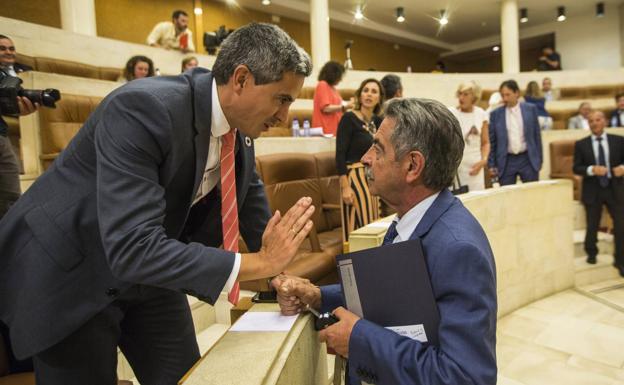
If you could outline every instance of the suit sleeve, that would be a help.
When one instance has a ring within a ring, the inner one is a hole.
[[[538,118],[537,108],[533,107],[533,112],[532,123],[534,126],[535,141],[539,157],[540,170],[543,163],[543,152],[541,135],[541,131]]]
[[[141,91],[117,93],[105,106],[95,131],[95,142],[97,169],[97,212],[102,244],[112,273],[120,280],[181,291],[211,303],[216,301],[232,270],[234,262],[234,253],[206,247],[198,243],[186,244],[167,237],[163,224],[165,216],[165,191],[159,180],[159,165],[163,163],[170,150],[171,137],[174,129],[166,106],[152,95]]]
[[[577,141],[575,144],[574,153],[573,166],[573,170],[574,174],[582,176],[587,176],[587,170],[590,165],[586,160],[583,155],[583,151],[582,146],[583,141]]]
[[[344,305],[342,297],[342,293],[340,284],[330,285],[320,287],[321,293],[321,312],[330,312],[339,307]]]
[[[488,156],[488,166],[491,168],[497,167],[496,161],[497,143],[497,137],[496,132],[498,121],[496,117],[495,110],[490,113],[490,126],[488,131],[490,143],[490,152]]]
[[[350,376],[356,376],[359,371],[373,374],[379,385],[385,384],[420,385],[434,384],[461,385],[492,384],[496,383],[495,327],[496,323],[496,288],[494,267],[486,253],[475,246],[464,242],[453,242],[441,255],[447,258],[439,258],[430,270],[440,316],[439,335],[440,346],[426,345],[398,334],[365,320],[358,321],[353,328],[349,344]]]

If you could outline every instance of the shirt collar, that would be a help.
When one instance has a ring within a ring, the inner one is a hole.
[[[409,239],[424,216],[426,212],[431,206],[440,193],[439,191],[418,203],[400,218],[396,217],[395,220],[399,219],[396,228],[401,240],[404,241]]]
[[[224,114],[219,101],[217,90],[216,80],[213,77],[212,86],[212,99],[211,122],[211,135],[214,137],[220,137],[224,135],[230,131],[230,126]]]
[[[606,134],[607,133],[603,131],[603,133],[599,136],[605,140],[607,139]],[[592,140],[597,140],[598,136],[597,136],[593,134],[591,134]]]
[[[507,110],[514,113],[518,112],[520,108],[520,102],[519,102],[513,107],[507,107]]]

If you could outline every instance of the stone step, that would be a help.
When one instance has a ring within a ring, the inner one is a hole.
[[[597,238],[598,238],[597,246],[600,254],[613,254],[614,251],[613,246],[613,236],[614,235],[602,232],[598,232]],[[586,254],[584,247],[585,229],[578,230],[574,230],[573,241],[574,239],[574,252],[575,258],[585,258]]]
[[[613,266],[614,258],[612,254],[599,254],[597,257],[597,263],[593,265],[586,263],[586,257],[584,256],[575,258],[575,285],[578,287],[583,287],[605,281],[616,279],[619,277],[619,271]]]

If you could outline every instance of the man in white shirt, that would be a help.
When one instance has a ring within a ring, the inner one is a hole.
[[[579,105],[578,114],[570,118],[568,122],[568,129],[579,129],[588,130],[590,129],[588,117],[592,111],[591,104],[588,102],[583,102]]]
[[[344,308],[340,284],[317,287],[300,278],[281,275],[273,279],[282,313],[295,314],[311,307],[324,312],[331,311],[340,320],[319,333],[320,339],[342,356],[348,358],[348,385],[356,385],[362,382],[381,385],[390,384],[412,385],[421,384],[465,384],[484,385],[496,383],[495,327],[496,323],[496,285],[494,259],[487,239],[480,225],[456,197],[448,190],[462,157],[464,141],[458,121],[447,108],[435,100],[411,99],[390,99],[385,110],[385,118],[375,136],[373,145],[362,158],[371,192],[385,200],[398,213],[384,238],[384,244],[420,239],[440,317],[437,345],[403,336],[360,317]]]
[[[501,185],[515,184],[518,177],[524,182],[537,181],[542,163],[542,155],[541,134],[536,107],[531,104],[519,102],[520,94],[518,84],[513,80],[508,80],[501,84],[499,91],[505,104],[491,112],[489,131],[491,149],[488,161],[491,174],[497,176]]]
[[[192,31],[188,27],[189,18],[187,12],[180,10],[173,11],[171,22],[167,21],[158,23],[147,37],[147,44],[156,47],[162,47],[166,49],[176,49],[181,51],[184,53],[195,52],[195,47],[193,41]]]
[[[554,89],[552,86],[552,79],[548,77],[545,77],[542,81],[542,90],[544,97],[547,102],[550,101],[557,100],[560,98],[560,94],[559,89]]]
[[[573,168],[574,173],[583,177],[581,200],[585,208],[587,224],[584,246],[587,257],[587,263],[595,264],[597,260],[598,250],[596,245],[597,235],[603,207],[606,206],[613,220],[614,228],[613,227],[615,249],[614,254],[614,265],[618,270],[621,276],[624,276],[624,215],[624,154],[624,138],[618,135],[610,135],[605,132],[606,121],[603,111],[592,111],[589,117],[589,122],[592,135],[580,140],[575,143],[574,163]]]

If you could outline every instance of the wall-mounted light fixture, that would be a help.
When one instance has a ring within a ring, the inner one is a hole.
[[[563,6],[559,6],[557,9],[557,21],[562,22],[566,20],[565,9],[565,7]]]
[[[447,12],[444,10],[440,10],[440,17],[439,21],[440,25],[444,26],[448,24],[449,21],[447,16]]]
[[[405,21],[405,14],[404,9],[403,7],[399,7],[397,8],[396,9],[396,20],[397,22],[402,23]]]
[[[605,16],[605,4],[602,2],[600,2],[596,4],[596,17],[601,18]]]
[[[520,11],[520,23],[524,23],[528,22],[528,9],[526,8],[521,8]]]

